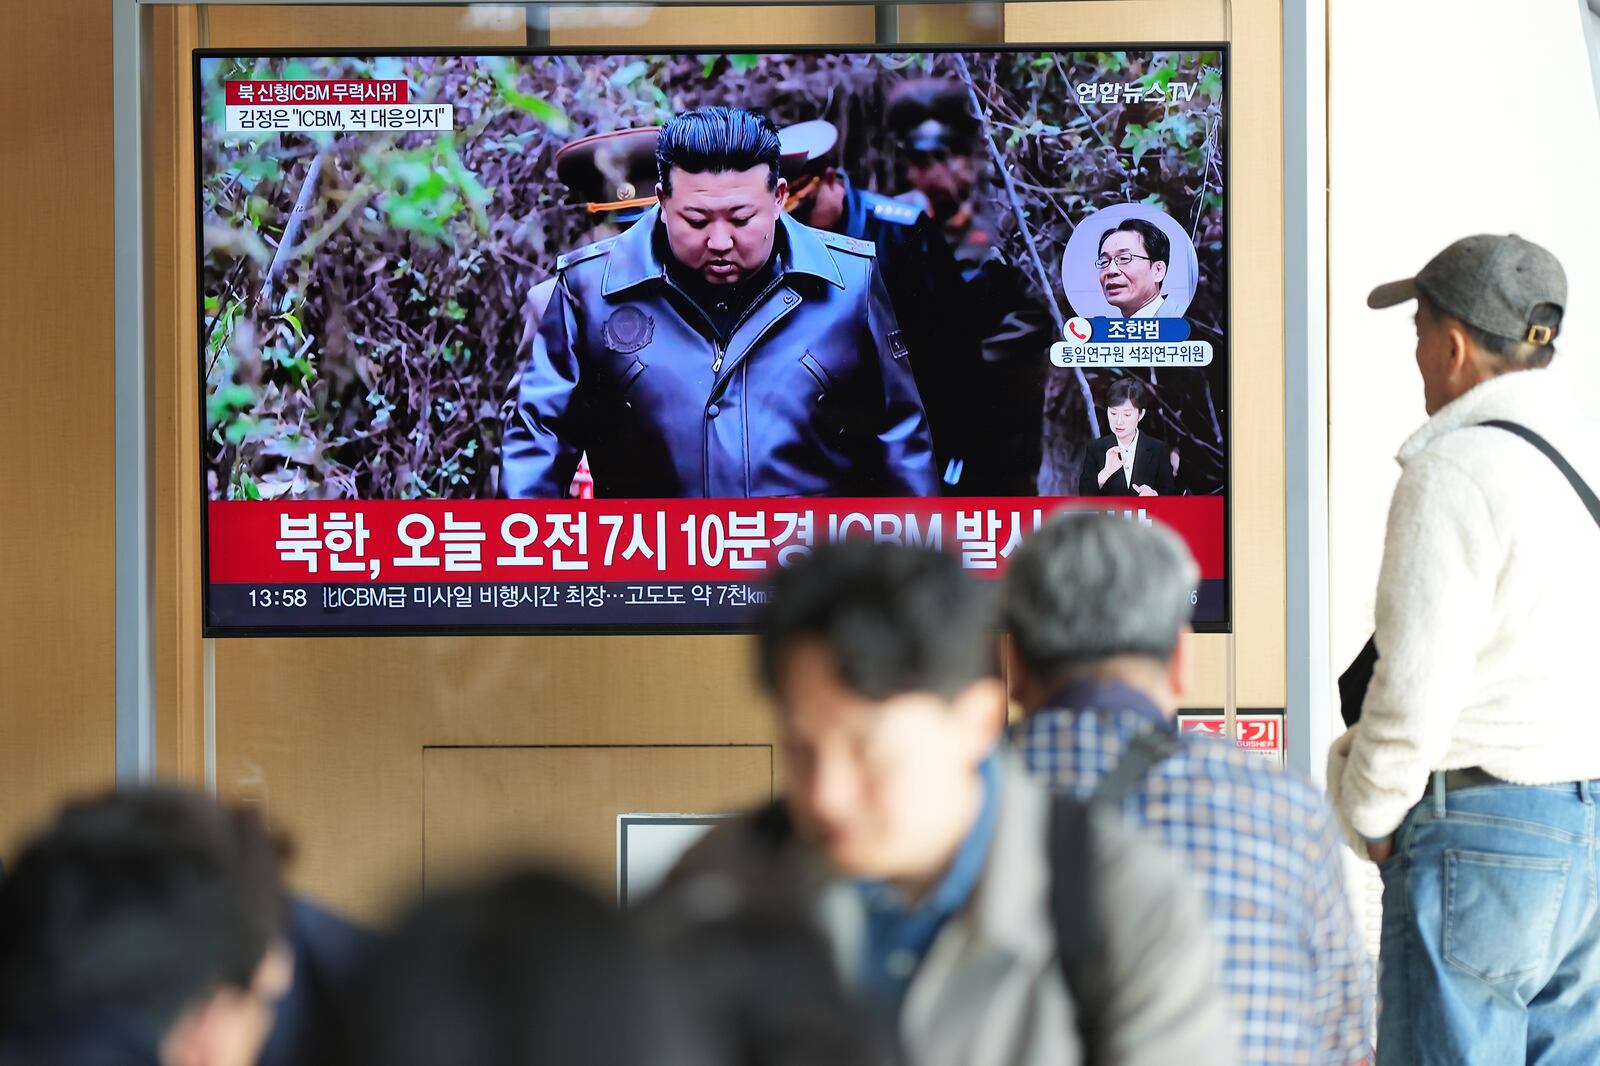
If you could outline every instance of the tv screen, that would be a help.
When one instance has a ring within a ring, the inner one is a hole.
[[[1052,511],[1089,507],[1175,528],[1191,547],[1204,577],[1193,598],[1197,629],[1228,627],[1229,355],[1226,52],[1220,45],[682,53],[195,54],[205,628],[208,635],[740,631],[753,622],[769,571],[829,540],[854,535],[941,547],[990,577]]]

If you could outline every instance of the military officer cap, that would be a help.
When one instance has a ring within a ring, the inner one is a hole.
[[[904,149],[916,152],[944,151],[951,153],[971,152],[979,126],[971,111],[968,91],[962,84],[942,78],[917,78],[900,83],[889,94],[887,117],[890,128]]]
[[[826,120],[819,119],[799,123],[785,127],[779,131],[781,151],[780,173],[791,185],[806,178],[819,176],[827,166],[834,163],[839,137],[837,126]]]
[[[557,151],[555,158],[557,177],[570,190],[572,202],[585,205],[591,213],[640,209],[654,203],[657,178],[656,151],[661,127],[646,127],[597,134],[569,143]]]

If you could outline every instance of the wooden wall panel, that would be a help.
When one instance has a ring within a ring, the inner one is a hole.
[[[59,0],[9,6],[0,46],[0,98],[5,100],[6,126],[0,154],[9,202],[0,264],[0,369],[4,373],[5,416],[0,420],[0,619],[0,853],[11,856],[21,837],[52,812],[63,796],[111,782],[115,768],[114,568],[114,329],[111,16],[104,0]]]
[[[708,747],[430,748],[424,753],[424,879],[428,890],[517,861],[553,864],[574,873],[608,898],[615,891],[615,817],[627,812],[722,813],[742,810],[773,798],[772,748],[763,746]]]
[[[1005,4],[1000,3],[943,3],[919,5],[903,4],[898,11],[897,39],[904,43],[978,44],[1004,41],[1003,17]]]
[[[1194,706],[1224,706],[1230,646],[1234,659],[1237,705],[1249,707],[1283,707],[1286,701],[1285,654],[1285,482],[1284,449],[1281,6],[1265,0],[1090,0],[1066,3],[1006,4],[1006,40],[1025,42],[1217,41],[1231,38],[1230,101],[1230,264],[1233,298],[1232,499],[1234,642],[1218,636],[1199,638],[1195,689],[1188,702]]]
[[[423,883],[423,749],[436,745],[616,745],[667,744],[770,746],[772,725],[750,677],[746,640],[731,638],[561,638],[551,637],[217,641],[218,786],[223,795],[260,804],[273,824],[289,832],[297,842],[296,883],[359,916],[379,919]],[[573,838],[559,846],[582,849],[590,823],[568,822]],[[487,808],[480,813],[492,822],[500,816]]]
[[[555,6],[549,9],[549,40],[553,47],[627,47],[633,44],[647,44],[653,47],[730,45],[869,44],[875,40],[875,18],[872,6],[810,7],[773,4],[723,7],[677,8]]]
[[[157,769],[163,776],[192,783],[204,781],[204,707],[199,558],[200,463],[196,431],[198,406],[193,139],[193,100],[190,53],[199,44],[200,18],[195,5],[158,7],[151,10],[151,112],[147,154],[153,188],[172,194],[152,197],[150,294],[153,308],[151,377],[154,498],[163,503],[154,509],[154,643],[156,647]]]
[[[1143,41],[1219,41],[1227,38],[1228,0],[1076,0],[1056,3],[1007,3],[1004,18],[1006,41],[1028,43],[1077,42],[1112,43]],[[1234,6],[1244,7],[1245,0]]]
[[[259,5],[204,4],[205,45],[216,48],[293,47],[347,48],[456,47],[520,47],[526,43],[526,19],[521,7],[483,5],[467,8],[330,6],[304,5],[290,9]]]

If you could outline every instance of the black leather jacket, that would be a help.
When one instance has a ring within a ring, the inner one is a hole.
[[[653,209],[621,235],[583,248],[558,260],[558,283],[531,351],[502,450],[502,491],[515,498],[563,497],[580,454],[587,451],[598,497],[914,496],[935,494],[937,485],[926,415],[907,361],[908,349],[888,301],[869,242],[822,232],[783,216],[776,238],[779,270],[741,317],[725,347],[703,313],[671,279],[656,246],[659,209]]]

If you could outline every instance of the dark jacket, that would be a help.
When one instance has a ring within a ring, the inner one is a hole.
[[[285,933],[293,953],[293,980],[289,993],[278,1005],[274,1027],[258,1061],[260,1066],[317,1066],[336,1062],[338,1030],[345,1012],[346,999],[375,937],[370,931],[303,897],[291,897]]]
[[[725,348],[704,315],[670,277],[655,244],[659,209],[653,209],[628,231],[558,259],[558,282],[522,377],[517,408],[502,448],[502,484],[508,497],[563,497],[580,455],[587,451],[598,497],[735,497],[842,495],[930,496],[937,486],[927,420],[906,358],[908,351],[881,281],[871,245],[781,218],[777,238],[778,274],[742,316]]]
[[[980,370],[979,344],[967,320],[971,312],[960,268],[944,237],[929,217],[913,204],[856,188],[847,182],[841,233],[873,242],[886,290],[909,347],[909,359],[927,416],[935,452],[936,470],[946,482],[945,491],[971,493],[958,477],[982,439],[978,431],[983,414],[972,393]]]
[[[1114,435],[1108,434],[1091,442],[1085,454],[1080,471],[1078,494],[1082,496],[1138,496],[1132,485],[1147,485],[1161,496],[1177,495],[1178,491],[1170,460],[1170,448],[1167,443],[1144,432],[1139,433],[1130,483],[1119,471],[1107,479],[1103,487],[1098,484],[1099,472],[1104,468],[1107,451],[1117,443]]]
[[[25,1033],[10,1033],[0,1038],[0,1066],[159,1066],[159,1036],[135,1022],[101,1017],[81,1017],[42,1030]]]
[[[1022,270],[1004,258],[997,223],[979,196],[938,228],[954,256],[963,287],[959,302],[962,339],[976,348],[975,372],[964,397],[964,468],[956,493],[971,496],[1030,496],[1036,494],[1043,451],[1045,353],[1057,337],[1052,318]],[[913,190],[897,199],[927,212],[927,197]]]

